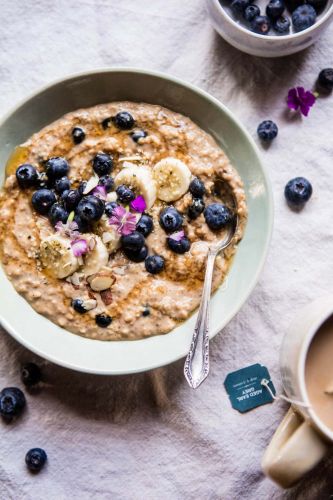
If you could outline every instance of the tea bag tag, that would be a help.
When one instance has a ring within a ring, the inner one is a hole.
[[[260,364],[255,364],[228,374],[224,382],[225,387],[230,399],[232,407],[242,413],[244,413],[259,406],[273,402],[276,392],[267,368]],[[262,384],[262,380],[266,380],[270,390],[269,392]]]

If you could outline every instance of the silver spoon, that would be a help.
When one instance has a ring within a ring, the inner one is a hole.
[[[238,216],[236,215],[233,223],[230,224],[224,238],[217,243],[210,246],[208,252],[203,290],[196,323],[189,352],[186,358],[184,369],[184,375],[189,385],[194,389],[198,387],[205,380],[209,373],[209,310],[213,272],[216,256],[230,245],[237,230],[238,224]]]

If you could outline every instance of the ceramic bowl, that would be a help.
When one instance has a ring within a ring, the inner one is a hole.
[[[221,4],[219,0],[206,0],[207,9],[213,25],[217,32],[229,43],[236,48],[248,54],[263,57],[279,57],[293,54],[302,50],[308,47],[314,43],[328,26],[332,19],[333,11],[333,0],[328,0],[327,6],[314,25],[303,31],[286,35],[269,36],[257,34],[251,31],[233,19],[231,16]]]
[[[253,140],[225,106],[206,93],[173,77],[157,73],[131,69],[111,69],[76,75],[57,82],[30,97],[12,111],[0,124],[0,158],[1,172],[0,185],[3,181],[5,165],[12,150],[35,132],[64,114],[75,109],[117,100],[130,100],[162,105],[188,116],[201,127],[213,136],[229,156],[244,181],[249,211],[249,218],[244,238],[239,247],[226,283],[213,295],[211,307],[211,336],[216,335],[238,311],[251,292],[257,280],[265,259],[271,235],[273,212],[271,187]],[[53,362],[76,370],[99,374],[119,374],[139,372],[165,365],[185,356],[189,348],[195,320],[195,315],[168,334],[135,341],[102,341],[87,339],[68,332],[36,313],[24,299],[16,292],[0,266],[1,295],[0,308],[0,320],[5,329],[22,344],[39,355]]]

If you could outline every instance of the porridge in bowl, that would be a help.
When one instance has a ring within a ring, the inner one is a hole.
[[[143,103],[115,102],[69,113],[37,133],[15,150],[7,166],[7,177],[0,195],[0,248],[2,264],[15,289],[27,300],[36,311],[67,330],[89,338],[103,340],[134,340],[168,332],[191,315],[199,305],[209,244],[217,242],[237,214],[239,222],[233,244],[217,258],[213,281],[213,291],[223,282],[245,227],[247,216],[246,200],[241,179],[222,150],[211,137],[188,118],[162,107]]]

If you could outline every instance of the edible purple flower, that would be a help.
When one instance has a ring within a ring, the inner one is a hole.
[[[133,210],[140,213],[144,212],[146,208],[146,204],[145,200],[143,196],[137,196],[132,202],[131,200],[130,206]]]
[[[56,222],[55,229],[61,236],[68,237],[71,239],[77,239],[80,233],[78,229],[78,224],[74,221],[67,220],[65,224],[60,221]]]
[[[112,210],[112,215],[109,220],[109,224],[116,226],[118,234],[124,235],[128,235],[135,231],[137,219],[135,215],[131,213],[122,206],[117,206]]]
[[[287,104],[289,108],[296,111],[300,110],[300,111],[304,116],[308,116],[308,114],[316,99],[315,95],[311,91],[307,91],[302,87],[297,87],[289,89],[287,100]]]
[[[103,200],[106,200],[107,194],[105,186],[99,185],[98,185],[93,189],[92,194],[93,195]]]
[[[178,242],[182,240],[185,236],[185,234],[183,230],[181,230],[174,233],[172,233],[169,237],[169,238],[174,240]]]
[[[81,257],[87,253],[88,253],[89,249],[88,243],[87,240],[83,239],[77,239],[72,241],[71,240],[71,244],[74,256],[78,258],[79,257]]]

